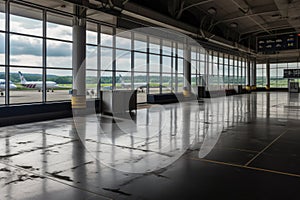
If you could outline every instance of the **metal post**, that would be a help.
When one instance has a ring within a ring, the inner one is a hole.
[[[116,29],[114,26],[113,31],[113,41],[112,56],[112,90],[115,90],[116,88]]]
[[[150,90],[150,86],[149,81],[150,77],[149,79],[150,62],[150,48],[149,41],[149,37],[147,34],[147,55],[146,53],[147,59],[146,57],[147,61],[146,66],[147,67],[146,72],[147,73],[146,76],[147,90],[147,94],[149,94]]]
[[[5,104],[8,105],[10,104],[10,82],[9,84],[10,76],[10,33],[9,35],[10,27],[10,2],[8,1],[6,1],[5,8],[5,23],[6,21],[5,28],[5,66],[5,87]]]
[[[97,81],[98,79],[97,86],[97,98],[100,98],[101,80],[101,28],[100,24],[97,24]]]
[[[173,88],[173,84],[174,80],[173,81],[174,75],[173,77],[174,71],[174,42],[172,42],[171,45],[171,77],[170,86],[171,92],[174,92]]]
[[[178,92],[178,44],[176,41],[175,48],[175,52],[176,50],[175,57],[175,92]]]
[[[134,75],[135,61],[134,63],[135,58],[134,47],[135,49],[134,42],[135,39],[134,32],[131,32],[131,90],[135,90],[136,88],[134,86]]]
[[[45,102],[46,102],[47,98],[47,87],[46,83],[47,79],[47,70],[46,72],[47,64],[47,42],[46,38],[47,28],[47,14],[46,10],[43,10],[43,41],[42,48],[43,50],[42,55],[43,63],[42,68],[43,66],[42,73],[42,101]]]
[[[162,79],[163,63],[163,57],[162,53],[163,55],[163,51],[162,46],[163,46],[162,42],[162,39],[160,39],[160,49],[159,53],[160,51],[159,55],[160,59],[159,63],[160,61],[159,67],[160,65],[159,78],[159,93],[162,94]]]
[[[247,84],[246,88],[247,90],[251,90],[251,71],[250,67],[251,63],[250,64],[250,60],[248,57],[247,62]]]

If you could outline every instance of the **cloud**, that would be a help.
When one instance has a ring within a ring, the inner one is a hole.
[[[40,56],[28,55],[12,55],[10,59],[10,63],[13,65],[26,66],[34,66],[41,67],[42,65],[42,58]]]
[[[47,37],[52,38],[62,39],[63,40],[67,40],[71,41],[72,39],[72,27],[58,24],[56,24],[48,22],[47,25]]]
[[[35,38],[15,35],[11,35],[11,54],[14,55],[27,55],[42,56],[42,39]],[[72,44],[70,43],[47,40],[47,56],[60,57],[62,57],[71,56],[72,52]],[[0,48],[0,54],[1,52],[1,46]]]
[[[11,38],[11,47],[10,45],[12,55],[28,55],[41,56],[42,54],[42,40],[40,39],[29,37],[14,35],[12,34],[10,38]]]
[[[11,21],[10,25],[11,27],[11,31],[17,32],[21,32],[25,30],[29,30],[34,31],[30,33],[36,35],[42,35],[42,21],[40,20],[32,19],[18,16],[14,15],[11,15],[10,17]]]
[[[47,43],[47,56],[60,57],[67,57],[72,55],[72,44],[70,43],[56,41],[48,40]]]

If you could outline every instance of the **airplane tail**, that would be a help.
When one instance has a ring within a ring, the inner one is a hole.
[[[125,83],[120,73],[119,76],[119,81],[121,82],[121,86],[124,87],[125,85]]]
[[[21,84],[25,84],[27,82],[25,78],[21,72],[19,70],[18,74],[19,72],[20,81],[21,79]]]

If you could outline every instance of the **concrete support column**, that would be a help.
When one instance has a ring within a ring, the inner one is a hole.
[[[270,64],[269,59],[266,64],[266,81],[267,79],[266,84],[266,89],[269,90],[270,88]]]
[[[75,15],[73,19],[73,50],[72,55],[73,77],[73,85],[72,104],[72,108],[86,108],[86,60],[85,62],[86,56],[86,8],[76,5],[75,4],[74,11]]]
[[[184,60],[184,66],[183,64],[184,70],[184,91],[186,95],[190,95],[191,89],[191,48],[188,42],[188,40],[185,41],[185,42],[183,54]]]
[[[256,58],[253,63],[253,86],[256,90],[256,83],[257,85],[256,80],[257,76],[256,69]]]

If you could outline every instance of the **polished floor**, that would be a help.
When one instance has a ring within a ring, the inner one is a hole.
[[[0,200],[14,199],[47,200],[67,199],[78,200],[105,199],[266,199],[300,199],[300,95],[281,92],[256,93],[208,99],[203,102],[194,101],[175,104],[144,106],[137,110],[136,115],[113,119],[109,116],[90,115],[86,117],[79,115],[73,118],[4,127],[0,128]]]

